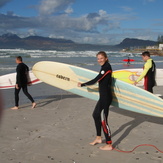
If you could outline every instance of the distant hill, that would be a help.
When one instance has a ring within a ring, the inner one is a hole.
[[[131,38],[127,38],[123,40],[120,44],[116,45],[118,48],[126,48],[135,47],[139,47],[152,46],[157,45],[157,42],[155,41],[146,40],[136,39]]]
[[[123,40],[120,44],[116,45],[105,45],[85,44],[78,44],[71,40],[63,39],[52,38],[39,36],[30,36],[25,38],[21,38],[15,34],[8,33],[1,36],[0,37],[0,49],[13,49],[17,48],[28,49],[50,50],[94,50],[98,51],[105,50],[103,51],[116,50],[120,50],[126,48],[142,46],[148,46],[155,45],[158,43],[154,41],[145,40],[133,39],[127,38]]]
[[[0,37],[0,48],[15,48],[32,49],[40,49],[44,50],[49,49],[54,49],[58,47],[59,46],[63,46],[61,45],[67,46],[71,46],[69,45],[74,44],[74,42],[70,40],[62,39],[55,39],[46,37],[38,36],[30,36],[25,38],[21,38],[14,34],[13,34],[7,33],[9,34],[5,34],[1,36]]]

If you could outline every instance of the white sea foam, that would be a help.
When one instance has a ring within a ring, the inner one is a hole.
[[[27,56],[33,58],[51,57],[96,57],[97,51],[64,51],[48,50],[32,50],[16,49],[0,49],[0,56],[9,56],[11,57],[17,55],[23,55],[24,57]],[[130,55],[130,57],[134,57],[135,56],[140,54],[132,54],[124,52],[120,52],[106,51],[109,57],[126,57]]]
[[[0,70],[15,70],[15,67],[0,67]]]
[[[0,54],[0,58],[9,58],[11,56],[1,56]]]
[[[154,62],[158,63],[162,63],[163,61],[163,60],[155,60]]]
[[[96,55],[98,51],[66,51],[46,50],[34,50],[14,49],[0,49],[0,74],[3,70],[3,74],[9,72],[15,72],[16,62],[15,64],[14,58],[19,55],[23,57],[24,60],[30,68],[37,62],[42,61],[48,60],[53,61],[62,62],[78,66],[90,68],[94,66],[94,67],[98,65],[96,61]],[[110,51],[106,51],[107,54],[109,58],[110,62],[114,69],[123,69],[124,67],[123,66],[127,63],[122,61],[123,59],[127,59],[129,55],[129,57],[135,60],[134,62],[131,62],[131,66],[133,66],[133,68],[138,68],[142,67],[144,63],[140,55],[142,53],[135,53],[131,54],[127,52]],[[156,56],[152,56],[155,62],[157,67],[162,68],[163,62],[163,57]]]

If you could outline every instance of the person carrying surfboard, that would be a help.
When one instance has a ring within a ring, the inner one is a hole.
[[[130,61],[132,61],[128,55],[127,64],[128,65],[130,65]]]
[[[98,82],[99,84],[99,99],[97,103],[93,113],[93,117],[95,122],[96,132],[97,135],[94,141],[89,144],[94,145],[101,143],[102,143],[101,130],[102,127],[105,136],[106,142],[107,145],[100,147],[101,150],[113,150],[111,137],[111,133],[107,120],[108,120],[109,108],[110,104],[111,106],[112,98],[111,84],[112,80],[111,76],[112,74],[112,69],[110,64],[109,64],[107,55],[104,51],[100,51],[97,55],[97,60],[99,64],[100,66],[101,64],[101,69],[98,75],[93,79],[92,80],[85,83],[78,83],[78,86],[81,87],[89,85],[92,85]],[[101,117],[101,113],[103,110],[103,120]]]
[[[27,87],[28,79],[27,77],[29,69],[27,65],[23,63],[22,58],[23,57],[20,56],[16,57],[16,63],[18,64],[16,69],[17,75],[16,73],[16,78],[15,93],[15,107],[11,108],[13,110],[19,109],[19,93],[21,89],[21,87],[24,93],[29,99],[32,103],[32,108],[35,108],[36,106],[36,104],[34,100],[30,94],[29,95]]]
[[[147,51],[146,51],[142,53],[142,58],[145,63],[144,65],[144,69],[140,76],[135,82],[134,84],[136,85],[136,84],[144,78],[144,89],[152,93],[153,93],[153,87],[154,87],[156,82],[155,81],[156,67],[154,62],[150,57],[150,53]]]

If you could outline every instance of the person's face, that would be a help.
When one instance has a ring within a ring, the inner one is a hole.
[[[17,64],[21,63],[21,61],[16,58],[16,60],[15,60]]]
[[[106,59],[103,55],[99,54],[97,57],[97,63],[98,61],[99,65],[103,66],[101,65],[105,65],[103,64],[107,61],[107,57]]]
[[[19,63],[18,59],[16,58],[15,60],[17,64]]]
[[[142,60],[145,62],[150,58],[147,56],[142,56]]]

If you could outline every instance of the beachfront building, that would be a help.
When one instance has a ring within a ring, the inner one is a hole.
[[[163,44],[159,44],[159,50],[163,50]]]
[[[154,49],[158,49],[158,46],[147,46],[146,48],[147,50],[150,49],[148,50]]]

